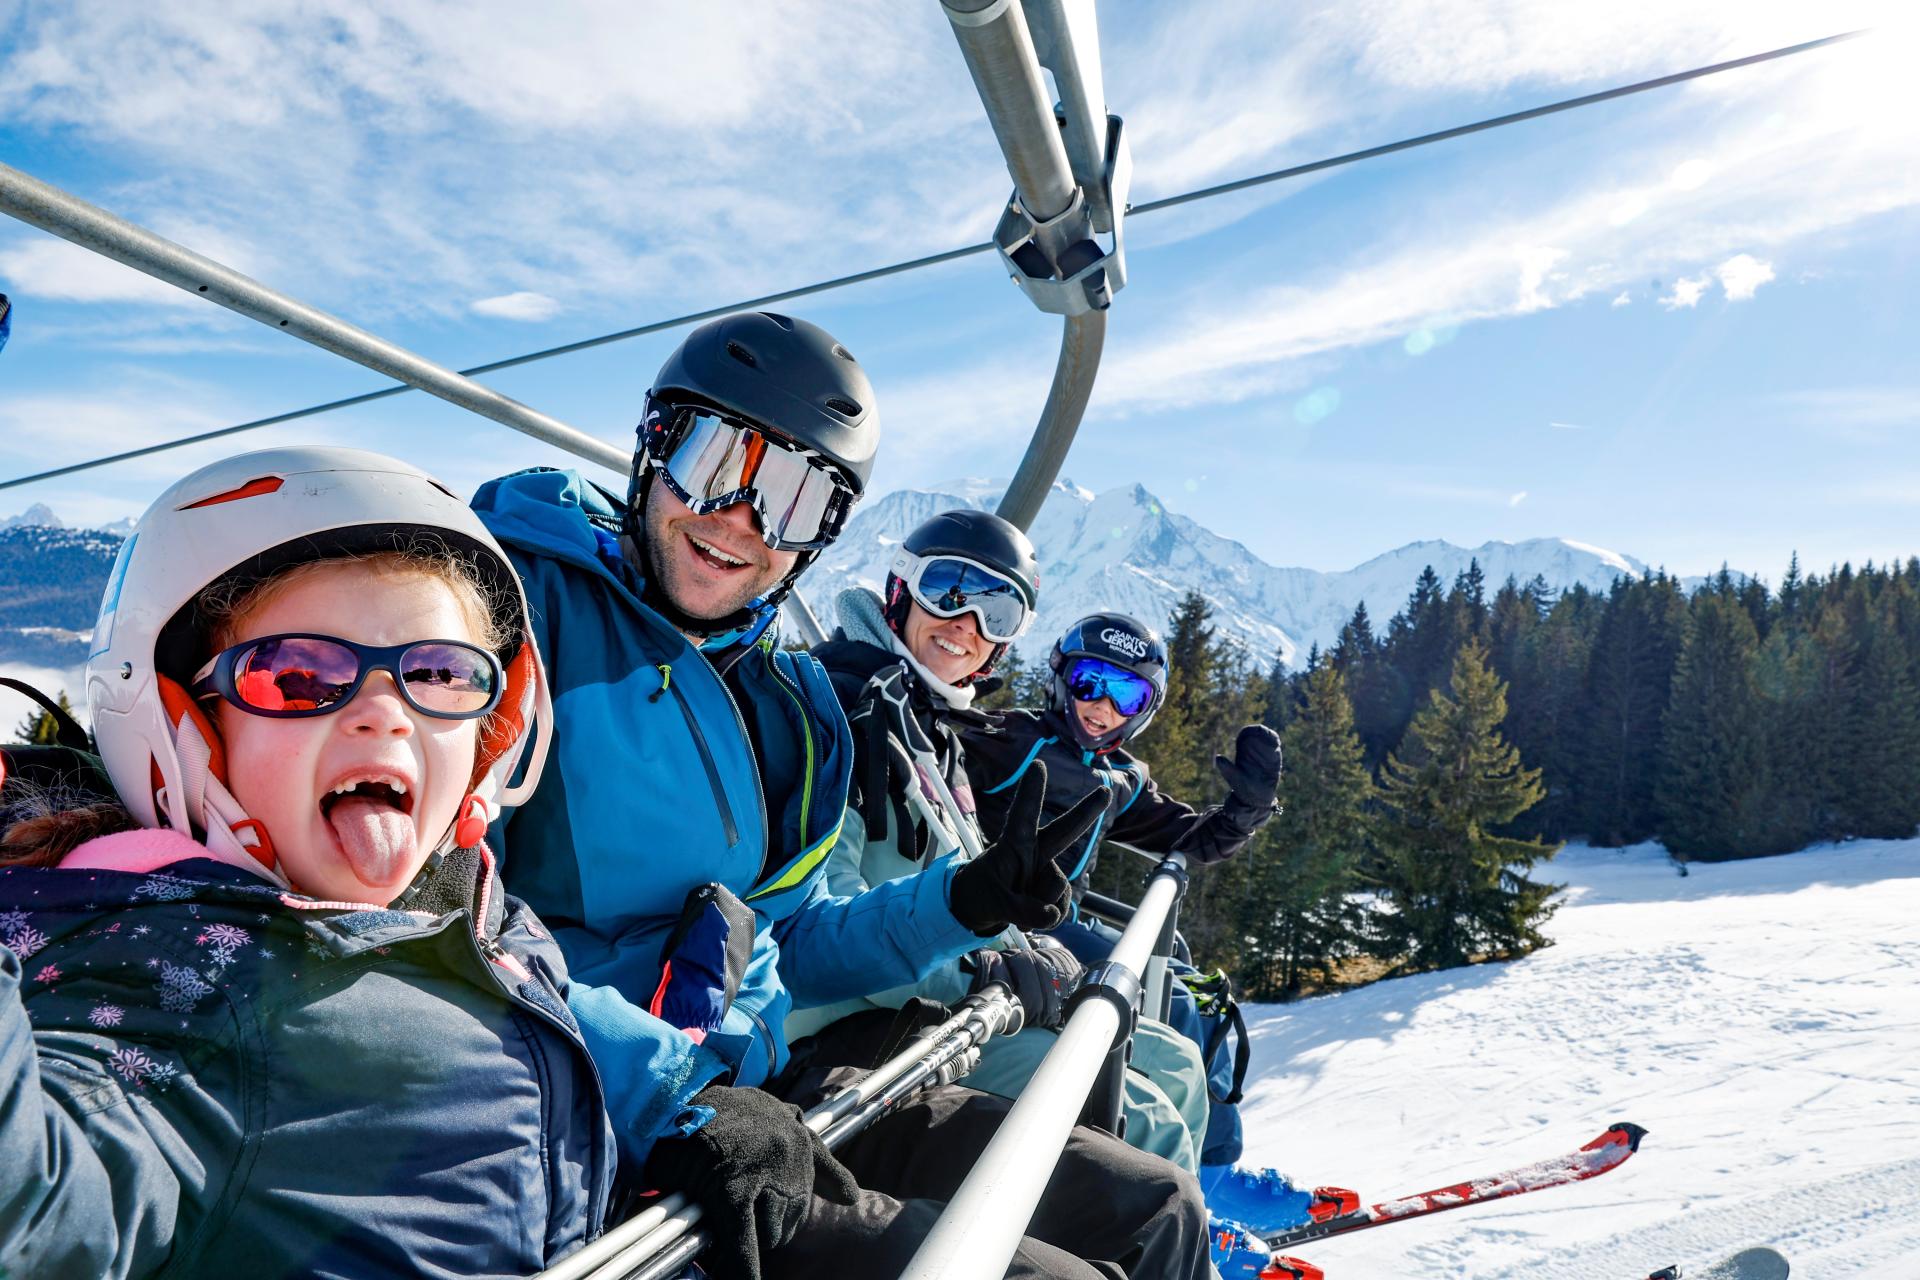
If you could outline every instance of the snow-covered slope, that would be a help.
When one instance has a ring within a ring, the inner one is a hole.
[[[1314,643],[1326,648],[1363,599],[1378,627],[1402,606],[1422,568],[1431,565],[1446,583],[1477,557],[1492,591],[1510,575],[1523,582],[1539,574],[1557,589],[1580,583],[1602,591],[1619,575],[1641,573],[1641,562],[1595,547],[1559,539],[1495,542],[1468,549],[1437,540],[1412,543],[1340,573],[1271,566],[1236,541],[1217,535],[1192,518],[1170,512],[1141,484],[1095,494],[1064,480],[1056,484],[1031,532],[1042,559],[1042,610],[1027,649],[1043,649],[1072,619],[1100,609],[1119,609],[1162,627],[1186,589],[1200,589],[1215,607],[1215,624],[1264,665],[1278,651],[1296,665]],[[803,579],[803,592],[830,627],[834,596],[849,583],[880,588],[898,542],[924,518],[960,506],[991,507],[1002,484],[967,480],[929,490],[895,491],[861,508],[840,540]]]
[[[1651,1130],[1636,1157],[1594,1181],[1294,1249],[1338,1280],[1415,1277],[1425,1280],[1631,1280],[1673,1262],[1703,1264],[1737,1247],[1769,1242],[1793,1258],[1795,1276],[1907,1280],[1920,1275],[1920,1103],[1920,842],[1859,842],[1763,860],[1697,865],[1680,879],[1657,845],[1610,851],[1571,846],[1548,870],[1571,887],[1547,930],[1558,944],[1522,961],[1416,976],[1299,1004],[1248,1009],[1254,1049],[1245,1109],[1249,1160],[1382,1199],[1561,1153],[1624,1118]]]

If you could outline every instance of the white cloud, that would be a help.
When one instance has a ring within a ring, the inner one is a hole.
[[[1513,506],[1513,493],[1492,487],[1396,476],[1382,477],[1377,483],[1382,491],[1397,496],[1459,502],[1473,505],[1492,506]]]
[[[1514,310],[1523,313],[1533,311],[1554,305],[1553,297],[1543,288],[1551,279],[1564,280],[1564,275],[1555,275],[1554,268],[1570,256],[1567,250],[1547,247],[1521,249],[1516,256],[1520,273]]]
[[[1674,167],[1667,184],[1675,191],[1688,192],[1696,190],[1703,186],[1712,175],[1712,170],[1706,161],[1698,158],[1691,158]]]
[[[1669,71],[1770,48],[1862,24],[1881,7],[1872,0],[1841,0],[1820,10],[1818,29],[1810,29],[1806,7],[1795,0],[1748,0],[1736,6],[1709,0],[1620,0],[1604,6],[1575,6],[1560,0],[1348,0],[1332,10],[1348,22],[1322,18],[1330,36],[1346,35],[1358,45],[1362,69],[1388,85],[1476,93],[1507,84],[1554,85]]]
[[[1507,505],[1511,508],[1516,508],[1520,505],[1528,498],[1528,491],[1519,491],[1512,494],[1507,501]]]
[[[1778,398],[1798,420],[1812,426],[1830,428],[1920,428],[1920,386],[1864,386],[1856,387],[1813,389],[1789,393]]]
[[[1651,206],[1649,198],[1644,193],[1634,193],[1625,197],[1609,214],[1609,222],[1615,226],[1624,226],[1646,213]]]
[[[1709,273],[1693,277],[1683,277],[1676,280],[1671,293],[1659,300],[1661,306],[1669,311],[1695,307],[1713,282],[1713,278]]]
[[[1857,115],[1833,105],[1836,86],[1855,84],[1866,72],[1852,57],[1867,46],[1861,41],[1723,87],[1711,118],[1675,98],[1636,130],[1615,134],[1604,164],[1582,163],[1570,183],[1527,172],[1537,161],[1518,161],[1508,173],[1470,165],[1448,184],[1407,190],[1400,220],[1380,219],[1373,235],[1321,263],[1290,257],[1274,272],[1229,269],[1193,278],[1184,295],[1156,296],[1149,310],[1123,294],[1115,313],[1135,307],[1113,331],[1089,414],[1096,420],[1203,402],[1232,403],[1258,396],[1288,398],[1329,372],[1308,373],[1303,366],[1345,349],[1403,339],[1440,314],[1460,324],[1568,305],[1595,295],[1619,306],[1632,302],[1634,284],[1653,278],[1678,279],[1660,303],[1669,309],[1694,307],[1722,277],[1703,263],[1732,264],[1733,288],[1745,287],[1766,250],[1920,203],[1920,170],[1905,161],[1920,142],[1920,117],[1875,117],[1877,131],[1863,132]],[[1622,225],[1620,173],[1670,174],[1702,155],[1712,156],[1714,180],[1684,192],[1664,188],[1649,197],[1646,211]],[[1046,382],[1039,357],[1033,359],[1030,385],[1008,405],[1008,431],[1026,429]],[[947,391],[997,383],[1003,364],[986,360],[938,376]],[[928,396],[934,420],[952,417]],[[1504,184],[1497,204],[1487,197],[1494,183]]]
[[[1727,298],[1732,301],[1751,300],[1760,285],[1776,279],[1773,265],[1743,253],[1728,259],[1715,269]]]
[[[537,292],[520,291],[482,299],[472,302],[470,309],[477,314],[520,321],[539,322],[553,318],[563,310],[562,304],[551,297]]]
[[[50,6],[21,9],[0,55],[0,114],[16,130],[84,139],[134,176],[118,209],[151,222],[170,215],[215,233],[258,227],[283,267],[272,283],[372,323],[391,312],[457,314],[472,297],[508,294],[533,279],[579,314],[614,306],[650,314],[687,302],[711,303],[979,238],[1009,185],[946,21],[934,7],[848,0],[825,18],[816,6],[664,6],[585,0],[551,15],[503,0],[474,0],[454,22],[438,4],[371,8],[350,0],[264,0],[252,6]],[[1141,199],[1368,142],[1462,114],[1441,97],[1633,77],[1813,34],[1791,0],[1625,0],[1603,12],[1580,12],[1558,0],[1365,0],[1314,7],[1231,0],[1204,6],[1121,8],[1102,31],[1110,102],[1128,118]],[[1281,184],[1145,226],[1170,236],[1300,192],[1304,184]],[[1848,24],[1864,0],[1833,0],[1821,27]],[[1613,173],[1668,173],[1688,155]]]
[[[9,282],[9,289],[18,297],[93,303],[138,302],[185,306],[205,306],[185,292],[64,240],[34,239],[0,247],[0,278]]]

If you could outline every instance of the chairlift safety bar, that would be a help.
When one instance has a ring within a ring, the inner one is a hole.
[[[1058,1038],[899,1280],[999,1280],[1016,1250],[1094,1082],[1125,1025],[1118,1001],[1096,997],[1079,1000]],[[1164,859],[1106,965],[1126,976],[1140,974],[1160,936],[1162,925],[1183,891],[1186,858],[1176,852]]]

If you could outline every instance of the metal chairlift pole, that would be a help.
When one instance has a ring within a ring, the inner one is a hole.
[[[319,310],[9,166],[0,163],[0,211],[176,287],[576,455],[624,474],[632,463],[629,451],[595,438],[351,324]]]
[[[831,1149],[840,1145],[924,1085],[964,1074],[976,1050],[994,1036],[1018,1029],[1022,1014],[1007,987],[995,984],[961,1002],[947,1022],[912,1035],[886,1063],[808,1111],[803,1120]],[[619,1280],[631,1276],[673,1275],[705,1245],[705,1235],[697,1229],[701,1211],[676,1192],[536,1276],[532,1280]]]
[[[1010,274],[1040,309],[1065,317],[1054,380],[1031,442],[997,513],[1023,528],[1030,526],[1058,474],[1089,400],[1104,344],[1106,311],[1125,278],[1121,226],[1131,167],[1120,120],[1106,114],[1092,0],[941,0],[1015,184],[1015,191],[995,230],[994,241]],[[1052,72],[1062,95],[1057,118],[1040,73],[1043,65]],[[1096,234],[1111,236],[1111,248],[1100,246]]]
[[[1081,1104],[1118,1040],[1130,1030],[1140,994],[1139,976],[1161,935],[1163,923],[1184,889],[1185,858],[1175,853],[1162,862],[1109,959],[1089,970],[1065,1027],[899,1280],[995,1280],[1004,1274],[1077,1119]]]
[[[233,311],[625,476],[632,465],[631,451],[596,438],[367,331],[321,311],[10,166],[0,163],[0,211],[101,255]],[[807,645],[825,641],[825,633],[806,601],[794,592],[786,612]]]

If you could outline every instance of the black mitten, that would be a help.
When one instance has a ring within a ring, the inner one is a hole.
[[[1250,724],[1241,729],[1236,740],[1234,757],[1230,760],[1225,755],[1216,755],[1216,767],[1227,782],[1233,797],[1243,805],[1264,815],[1274,809],[1282,766],[1281,739],[1269,726]]]

